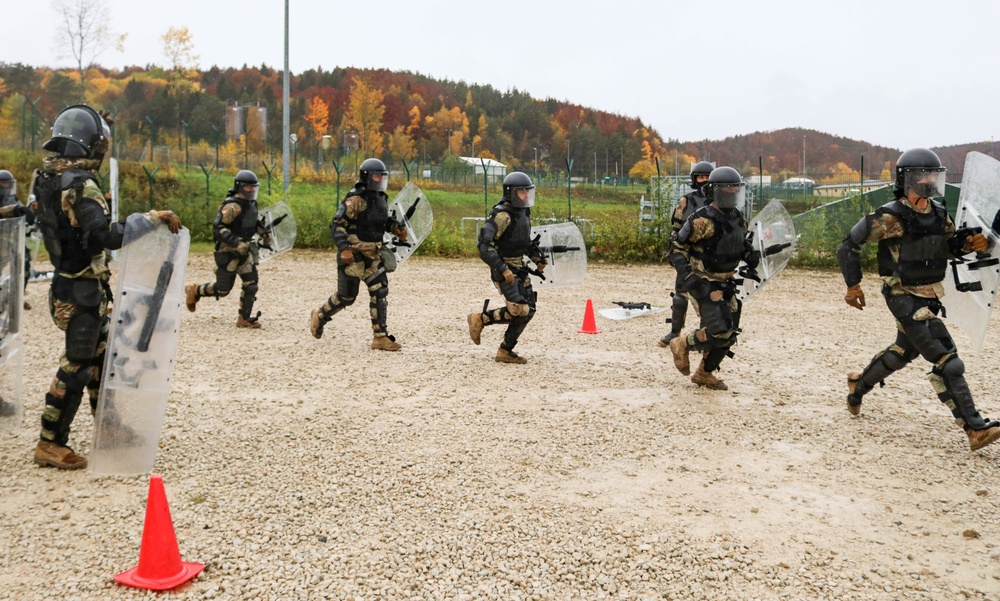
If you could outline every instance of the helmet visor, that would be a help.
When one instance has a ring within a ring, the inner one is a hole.
[[[944,197],[945,193],[946,168],[940,167],[941,168],[922,169],[918,168],[908,169],[904,172],[904,192],[908,193],[911,190],[922,198]]]
[[[249,184],[239,183],[239,192],[245,199],[253,201],[257,200],[259,188],[259,184]]]
[[[375,191],[386,192],[388,184],[389,177],[388,173],[380,172],[373,172],[369,174],[366,184],[367,189]]]
[[[526,188],[525,187],[515,188],[510,189],[510,201],[511,205],[517,208],[529,208],[535,205],[535,190],[534,186]]]
[[[712,189],[713,199],[717,206],[722,209],[743,208],[745,201],[745,185],[741,184],[714,184]]]
[[[16,194],[16,180],[0,180],[0,200],[5,200],[14,197]]]

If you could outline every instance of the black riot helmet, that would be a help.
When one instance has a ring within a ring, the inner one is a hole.
[[[503,194],[502,199],[516,208],[529,208],[533,206],[535,198],[535,187],[531,179],[526,173],[515,171],[508,174],[503,181]],[[519,191],[526,191],[521,195]]]
[[[16,195],[16,180],[9,170],[0,170],[0,204]]]
[[[359,170],[359,180],[364,183],[366,189],[371,190],[385,192],[387,188],[389,173],[384,163],[380,160],[376,158],[368,158],[361,163]]]
[[[237,174],[235,178],[233,187],[229,194],[236,195],[242,192],[242,197],[248,200],[256,200],[259,187],[259,182],[257,177],[253,171],[247,170],[240,170]]]
[[[715,168],[715,164],[707,161],[701,161],[692,165],[690,176],[691,180],[691,185],[696,191],[704,184],[700,184],[696,181],[698,176],[709,176]]]
[[[107,150],[110,138],[110,129],[106,121],[92,108],[83,104],[66,107],[53,122],[51,138],[43,144],[43,148],[68,158],[83,158],[102,159]]]
[[[945,195],[946,168],[942,165],[939,156],[929,149],[921,148],[914,148],[904,152],[897,161],[895,182],[893,188],[894,195],[898,198],[907,196],[907,191],[912,190],[919,196],[925,198],[940,197]]]
[[[713,202],[719,209],[742,209],[745,201],[745,183],[739,172],[732,167],[724,166],[713,170],[705,187],[707,198]]]

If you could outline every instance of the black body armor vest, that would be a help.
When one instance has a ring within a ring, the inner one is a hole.
[[[526,254],[531,245],[531,231],[530,216],[527,210],[515,209],[507,204],[495,205],[491,219],[501,212],[506,212],[511,217],[511,222],[502,235],[498,238],[496,247],[499,254],[505,258],[521,258]]]
[[[358,215],[355,233],[362,242],[381,242],[384,236],[386,224],[388,220],[388,196],[382,192],[367,191],[352,195],[361,196],[367,201],[367,209]]]
[[[686,206],[682,218],[685,221],[698,210],[710,204],[710,201],[703,195],[696,191],[697,192],[692,192],[685,196],[687,200]]]
[[[943,205],[931,199],[932,210],[924,215],[894,200],[877,209],[874,215],[891,214],[898,218],[903,228],[904,233],[902,237],[879,241],[877,257],[880,276],[899,278],[904,286],[925,285],[943,281],[947,270],[949,252],[946,234],[947,212]],[[894,261],[891,250],[898,243],[898,262]]]
[[[62,210],[62,193],[67,190],[75,190],[76,202],[81,202],[82,192],[87,180],[97,181],[90,172],[80,169],[70,169],[58,174],[49,170],[39,172],[35,193],[39,206],[37,217],[45,246],[51,261],[56,270],[68,273],[76,273],[87,267],[91,262],[91,256],[101,253],[104,248],[88,248],[83,238],[85,232],[80,228],[71,227],[69,217]]]
[[[248,241],[256,234],[259,216],[256,201],[252,201],[234,196],[226,199],[223,204],[238,203],[241,209],[241,213],[236,221],[229,225],[230,231],[242,241]],[[222,210],[220,207],[220,221]]]
[[[697,211],[695,215],[712,219],[715,225],[713,237],[695,243],[702,249],[692,248],[691,254],[702,262],[706,270],[713,273],[721,273],[735,271],[743,257],[745,249],[746,231],[746,225],[741,210],[731,210],[728,214],[709,205]]]

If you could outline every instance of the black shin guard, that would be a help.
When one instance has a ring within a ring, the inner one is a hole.
[[[884,380],[890,375],[908,364],[911,359],[899,354],[890,347],[873,357],[871,361],[862,373],[860,378],[855,387],[854,396],[859,399],[872,390],[878,384],[884,384]]]
[[[45,395],[46,406],[43,411],[41,422],[42,438],[63,446],[67,444],[70,432],[70,428],[81,403],[84,390],[91,377],[90,368],[82,368],[73,375],[59,368],[55,378],[65,384],[65,394],[61,398],[54,395],[50,392]]]
[[[682,294],[674,293],[672,301],[671,332],[679,335],[684,328],[688,306],[688,301]]]

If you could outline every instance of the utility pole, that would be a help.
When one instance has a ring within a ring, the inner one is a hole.
[[[283,192],[287,192],[290,186],[290,104],[289,100],[290,94],[289,51],[289,0],[285,0],[284,5],[284,60],[282,101],[283,105],[282,126]]]

